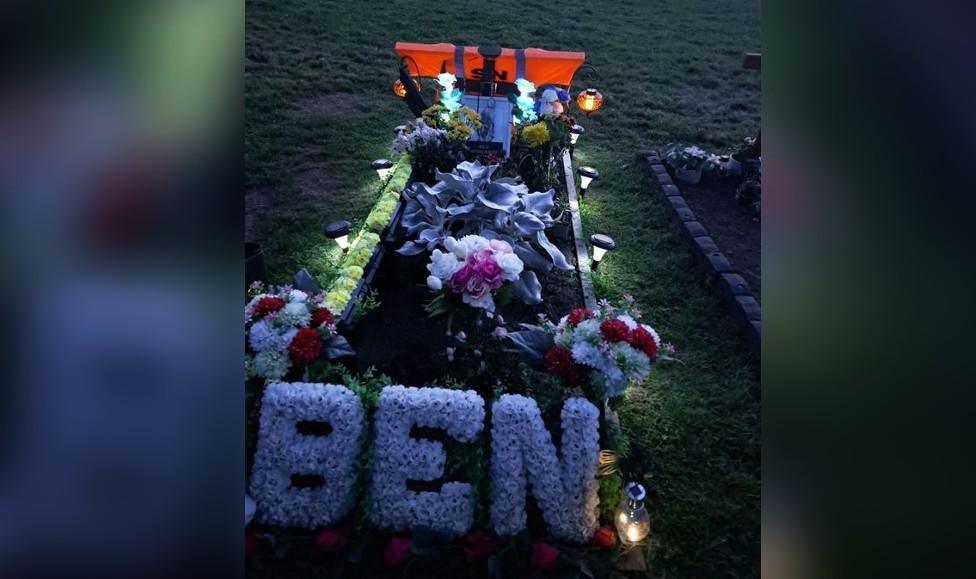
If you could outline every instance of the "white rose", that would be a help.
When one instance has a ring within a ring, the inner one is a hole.
[[[447,280],[459,268],[461,263],[454,253],[443,252],[438,249],[434,249],[431,256],[431,262],[426,266],[429,272],[441,280]]]
[[[507,281],[514,281],[518,279],[523,270],[524,265],[520,258],[514,253],[495,254],[495,261],[503,271],[503,278]]]
[[[289,302],[306,302],[308,295],[304,292],[298,289],[289,291]]]
[[[437,291],[441,290],[442,286],[442,281],[437,277],[433,275],[427,276],[427,283],[428,287],[432,290]]]

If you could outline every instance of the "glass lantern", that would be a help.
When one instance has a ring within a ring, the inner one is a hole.
[[[644,504],[646,492],[642,484],[631,482],[626,486],[624,499],[615,517],[615,525],[622,541],[626,544],[632,544],[640,542],[648,535],[650,528],[650,516]]]

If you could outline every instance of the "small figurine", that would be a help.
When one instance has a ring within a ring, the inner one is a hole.
[[[559,100],[557,91],[552,88],[548,88],[542,92],[540,110],[539,108],[540,115],[548,115],[557,116],[563,113],[564,109],[563,105]]]

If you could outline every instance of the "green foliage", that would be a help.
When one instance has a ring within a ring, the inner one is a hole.
[[[608,525],[613,525],[615,512],[621,503],[623,495],[623,480],[618,473],[599,477],[599,517],[601,524]]]

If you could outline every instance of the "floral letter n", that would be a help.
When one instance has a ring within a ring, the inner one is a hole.
[[[492,406],[492,448],[491,477],[492,491],[491,522],[498,535],[514,535],[526,527],[525,501],[528,481],[552,535],[571,542],[584,542],[591,538],[597,527],[597,512],[598,497],[596,477],[599,449],[599,413],[596,407],[583,398],[571,398],[566,401],[561,412],[562,437],[559,455],[544,424],[535,400],[517,395],[504,395]]]

